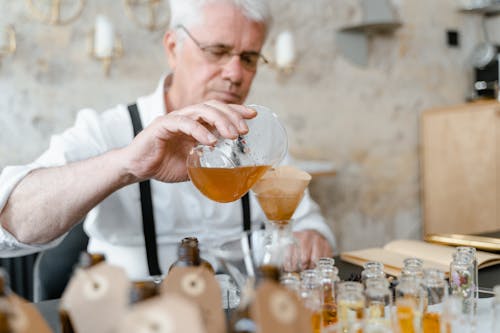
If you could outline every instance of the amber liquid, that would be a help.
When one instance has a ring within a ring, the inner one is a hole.
[[[230,168],[214,168],[188,167],[188,173],[190,178],[194,185],[207,197],[215,201],[223,203],[231,202],[241,198],[270,167],[265,164],[260,166],[249,166]]]
[[[435,313],[429,312],[430,313],[425,313],[423,317],[423,333],[440,333],[440,317],[439,313]]]
[[[313,313],[311,317],[311,322],[312,332],[315,333],[321,333],[322,327],[322,316],[321,312],[318,311]]]
[[[413,308],[410,306],[399,305],[398,304],[396,313],[400,331],[402,333],[416,333],[414,325],[415,314]]]
[[[274,221],[285,221],[290,220],[297,207],[301,200],[303,196],[303,192],[296,195],[283,195],[279,193],[273,193],[273,191],[269,191],[257,195],[257,198],[261,207],[269,220]]]
[[[323,303],[322,308],[323,328],[334,324],[337,322],[337,307],[333,293],[331,285],[323,285]]]

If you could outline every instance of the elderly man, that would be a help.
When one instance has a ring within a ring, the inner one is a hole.
[[[134,106],[119,105],[100,114],[87,108],[79,112],[74,126],[52,138],[49,149],[32,164],[6,167],[0,176],[0,255],[4,257],[31,253],[55,246],[73,226],[85,217],[84,228],[90,238],[88,251],[105,253],[108,262],[124,267],[131,279],[143,279],[160,273],[146,259],[153,255],[164,273],[176,257],[176,245],[182,237],[197,236],[202,244],[209,246],[211,240],[233,236],[242,231],[241,202],[222,204],[206,199],[188,180],[185,162],[188,151],[197,143],[214,144],[216,139],[207,128],[215,128],[223,137],[234,138],[249,131],[244,121],[255,116],[255,111],[240,105],[245,101],[257,69],[270,18],[265,0],[213,0],[209,1],[171,0],[171,29],[164,36],[163,43],[171,71],[170,75],[161,79],[159,86],[152,95],[139,98]],[[302,261],[307,267],[316,257],[332,255],[333,236],[321,217],[317,205],[306,195],[296,213],[296,235],[302,246]],[[251,222],[256,225],[266,218],[252,195],[250,201]],[[142,233],[145,216],[153,220],[153,249]],[[145,128],[134,138],[134,128],[138,133],[141,125]],[[131,122],[135,111],[135,124]]]

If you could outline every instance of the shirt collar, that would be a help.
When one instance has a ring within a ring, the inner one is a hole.
[[[166,109],[165,100],[164,96],[171,84],[172,80],[172,74],[167,75],[163,75],[159,81],[157,87],[153,93],[149,95],[138,98],[137,102],[139,111],[143,122],[143,127],[148,126],[153,120],[159,116],[166,114]]]

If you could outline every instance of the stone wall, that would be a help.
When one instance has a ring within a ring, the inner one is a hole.
[[[332,160],[338,167],[337,177],[316,178],[311,185],[311,192],[319,203],[338,239],[339,249],[343,250],[381,244],[396,237],[420,238],[421,232],[421,215],[419,197],[419,116],[427,108],[462,103],[470,90],[472,71],[468,58],[473,48],[481,40],[480,15],[459,13],[454,0],[394,0],[393,4],[403,24],[394,34],[375,36],[370,39],[368,66],[356,66],[342,55],[337,44],[336,32],[340,27],[358,22],[362,14],[355,0],[271,0],[275,20],[265,52],[272,55],[272,43],[279,30],[290,29],[296,37],[299,59],[295,72],[286,77],[279,77],[273,69],[261,67],[248,101],[270,106],[283,118],[289,134],[291,151],[299,158]],[[87,0],[83,15],[67,26],[49,26],[33,20],[28,10],[26,1],[0,0],[0,25],[14,23],[18,37],[18,50],[14,57],[5,58],[0,69],[0,166],[29,162],[47,147],[50,134],[61,131],[72,123],[79,108],[88,107],[103,110],[118,103],[126,103],[153,90],[159,78],[159,73],[168,71],[161,44],[162,31],[151,33],[136,26],[126,16],[122,0]],[[111,19],[123,40],[126,55],[113,64],[111,78],[105,78],[99,63],[88,58],[86,36],[99,12]],[[460,34],[460,48],[451,48],[446,45],[446,29],[457,29]],[[487,24],[490,31],[498,30],[498,23],[493,19]]]

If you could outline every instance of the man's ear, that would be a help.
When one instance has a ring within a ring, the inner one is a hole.
[[[167,56],[168,63],[171,70],[173,72],[175,71],[177,56],[177,38],[176,33],[172,30],[168,30],[164,35],[163,40],[163,44],[166,56]]]

